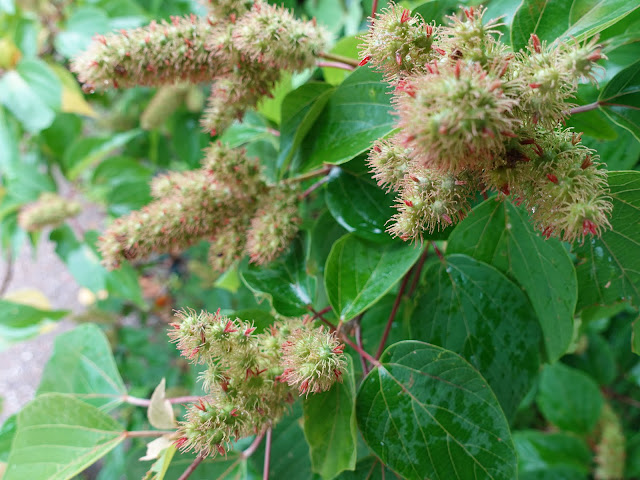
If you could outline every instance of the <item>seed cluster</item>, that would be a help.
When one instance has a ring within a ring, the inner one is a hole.
[[[199,18],[193,15],[185,18],[173,17],[170,22],[152,23],[148,26],[97,37],[86,51],[72,62],[72,67],[88,92],[111,87],[129,87],[137,85],[156,86],[185,82],[189,83],[214,82],[202,122],[204,128],[214,134],[219,133],[226,128],[237,118],[241,118],[246,110],[253,107],[272,90],[284,71],[299,71],[314,65],[317,54],[326,48],[328,33],[313,22],[299,21],[288,10],[260,1],[217,0],[209,2],[210,14],[207,18]]]
[[[197,403],[189,406],[186,419],[181,423],[176,444],[184,451],[194,450],[203,455],[226,454],[232,441],[258,433],[279,420],[293,401],[296,390],[300,395],[328,391],[336,381],[341,381],[346,364],[343,352],[344,345],[340,344],[334,334],[313,326],[310,318],[298,319],[284,319],[258,335],[252,323],[222,315],[219,311],[214,313],[189,311],[180,311],[169,335],[183,354],[193,362],[207,365],[201,377],[207,395]]]
[[[220,143],[211,143],[200,169],[186,172],[173,172],[154,178],[151,185],[151,192],[155,200],[140,210],[115,220],[98,242],[105,266],[116,269],[122,261],[146,257],[153,253],[178,252],[202,240],[211,240],[210,263],[215,270],[223,271],[247,252],[255,263],[268,263],[282,252],[297,233],[299,224],[297,190],[286,185],[268,185],[261,173],[257,161],[248,158],[243,150],[229,148]]]
[[[579,134],[561,126],[572,106],[569,102],[582,78],[593,82],[602,56],[596,38],[583,44],[556,42],[548,46],[532,34],[526,50],[514,52],[501,43],[496,20],[483,21],[484,9],[466,8],[458,15],[449,17],[449,25],[435,26],[393,4],[376,17],[363,40],[361,66],[368,63],[383,72],[394,88],[393,102],[398,118],[398,132],[391,138],[377,141],[370,152],[369,163],[374,177],[382,188],[399,192],[398,213],[393,216],[389,232],[405,240],[421,239],[424,233],[443,228],[462,219],[470,209],[470,201],[477,193],[492,190],[526,205],[543,235],[557,237],[567,241],[583,240],[586,235],[598,235],[609,226],[610,202],[605,170],[594,151],[582,145]]]
[[[18,217],[18,224],[26,231],[31,232],[35,232],[47,227],[56,227],[62,224],[64,221],[77,215],[81,212],[81,205],[77,202],[62,197],[54,193],[46,192],[41,194],[37,201],[27,205],[20,210]]]

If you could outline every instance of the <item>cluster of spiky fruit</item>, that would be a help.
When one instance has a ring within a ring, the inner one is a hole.
[[[79,203],[50,192],[46,192],[41,194],[37,201],[28,205],[21,209],[18,216],[18,224],[26,231],[35,232],[47,227],[56,227],[63,223],[64,221],[77,215],[81,212],[81,207]]]
[[[247,157],[244,150],[229,148],[219,142],[210,144],[200,169],[183,172],[174,172],[154,178],[150,187],[155,200],[140,210],[115,220],[100,239],[99,246],[105,265],[110,268],[117,268],[122,261],[148,256],[152,253],[178,252],[202,240],[211,240],[209,256],[211,267],[221,272],[246,253],[255,264],[268,263],[284,250],[298,231],[299,219],[297,215],[298,197],[296,189],[286,184],[268,185],[261,173],[257,162]]]
[[[284,319],[263,332],[256,334],[256,326],[238,318],[232,319],[217,312],[213,314],[206,312],[197,313],[190,310],[177,313],[177,320],[169,334],[183,355],[193,362],[207,365],[201,377],[207,395],[197,403],[189,406],[185,421],[181,422],[176,445],[184,451],[194,450],[203,455],[225,454],[233,440],[259,433],[279,420],[292,402],[296,391],[301,395],[326,391],[337,381],[342,381],[342,375],[346,365],[343,348],[333,333],[314,327],[311,319]]]
[[[285,9],[261,1],[228,0],[210,2],[210,15],[206,18],[173,18],[168,22],[97,37],[86,52],[75,59],[72,66],[89,92],[99,88],[141,85],[161,87],[142,117],[143,128],[152,128],[181,103],[189,100],[189,93],[198,93],[189,84],[212,80],[212,91],[202,123],[212,134],[218,133],[269,93],[284,71],[298,71],[314,65],[316,56],[326,45],[327,33],[313,22],[304,22],[296,19]],[[243,151],[232,151],[219,144],[211,144],[199,170],[171,173],[154,179],[151,188],[155,200],[141,210],[115,221],[101,238],[99,246],[106,265],[113,269],[123,261],[147,256],[153,252],[163,253],[179,251],[201,240],[211,240],[210,263],[214,269],[222,271],[246,252],[254,263],[262,264],[273,260],[288,244],[298,231],[298,193],[286,184],[268,185],[257,164],[247,158]]]
[[[88,92],[109,87],[128,87],[138,85],[156,86],[179,83],[214,82],[206,111],[202,121],[203,126],[214,134],[222,131],[235,119],[242,116],[245,110],[256,106],[260,100],[272,90],[284,71],[299,71],[314,65],[316,56],[326,47],[328,33],[313,22],[304,22],[296,19],[286,9],[273,6],[260,0],[253,2],[227,0],[222,2],[212,1],[210,13],[205,19],[192,15],[186,18],[173,17],[170,22],[153,23],[145,27],[97,37],[87,51],[74,60],[72,67]]]
[[[447,26],[428,24],[408,10],[393,4],[374,19],[362,46],[362,65],[369,63],[381,71],[395,88],[393,101],[398,118],[398,132],[391,138],[377,141],[371,150],[369,163],[375,178],[382,187],[399,192],[398,213],[394,215],[389,232],[406,240],[422,239],[423,232],[447,227],[464,217],[470,208],[470,201],[480,191],[494,190],[526,205],[543,234],[569,241],[581,240],[587,235],[598,235],[609,226],[608,216],[612,207],[607,194],[606,172],[594,152],[581,144],[580,135],[560,126],[572,107],[569,102],[582,78],[593,82],[598,60],[603,58],[595,39],[583,44],[557,42],[549,46],[533,34],[525,51],[514,52],[500,42],[497,20],[483,22],[484,9],[466,8],[457,16],[451,16]]]

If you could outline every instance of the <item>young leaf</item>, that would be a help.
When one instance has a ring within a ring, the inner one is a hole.
[[[579,288],[577,310],[594,305],[610,305],[625,301],[636,306],[640,305],[640,240],[640,224],[637,220],[640,216],[640,172],[634,171],[609,172],[610,195],[614,206],[610,220],[612,228],[604,232],[601,238],[595,238],[573,248],[577,258],[576,270]]]
[[[463,253],[494,266],[513,280],[521,285],[528,296],[542,328],[548,360],[555,361],[565,353],[573,335],[573,317],[578,294],[576,273],[571,260],[561,243],[555,239],[545,240],[533,230],[528,214],[508,201],[498,202],[494,199],[489,199],[474,208],[473,212],[454,229],[450,236],[446,253]]]
[[[557,363],[553,365],[547,365],[541,375],[538,394],[536,400],[541,411],[547,420],[562,429],[581,434],[587,434],[591,432],[598,421],[603,403],[603,397],[595,381],[585,374],[561,363]]]
[[[388,478],[394,478],[394,473],[390,470],[377,458],[373,456],[369,456],[357,462],[355,470],[342,472],[339,476],[335,477],[335,480],[384,480]]]
[[[313,303],[316,291],[316,279],[306,273],[304,249],[302,240],[298,238],[293,243],[287,252],[278,259],[265,267],[260,267],[244,264],[240,272],[243,280],[249,289],[259,296],[268,297],[277,313],[287,316],[297,316],[308,312],[308,306]]]
[[[310,448],[312,467],[313,471],[320,474],[323,479],[331,479],[344,470],[354,470],[356,462],[357,431],[355,409],[356,388],[351,357],[347,357],[348,365],[346,369],[342,383],[336,383],[328,392],[308,397],[303,403],[304,411],[304,429],[305,437]]]
[[[18,415],[17,430],[9,457],[7,470],[2,480],[66,480],[72,478],[111,450],[126,438],[123,428],[109,416],[95,407],[68,395],[53,393],[39,396],[24,407]]]
[[[152,426],[158,429],[170,429],[175,428],[176,425],[174,412],[171,403],[167,399],[165,393],[165,379],[163,378],[160,383],[155,389],[151,397],[147,414],[149,422]]]
[[[574,38],[579,41],[591,37],[619,21],[639,7],[636,3],[625,0],[592,0],[588,2],[581,0],[522,0],[512,22],[511,37],[511,44],[516,51],[527,46],[530,35],[534,33],[543,41],[554,42],[557,38],[564,39]]]
[[[618,73],[614,76],[600,93],[598,100],[600,104],[600,108],[611,121],[631,132],[639,142],[640,140],[640,60],[636,62]]]
[[[462,355],[481,372],[498,398],[507,418],[512,418],[522,400],[531,387],[540,367],[539,348],[541,334],[537,319],[528,300],[520,288],[491,266],[466,256],[467,255],[447,255],[445,261],[432,264],[426,273],[427,289],[420,298],[410,321],[412,339],[427,341]]]
[[[373,141],[387,134],[393,129],[394,119],[391,113],[390,95],[388,93],[388,84],[382,80],[382,75],[369,68],[358,68],[335,90],[315,124],[313,130],[307,135],[303,147],[308,154],[302,169],[304,171],[314,170],[323,164],[342,164],[368,149]]]
[[[50,392],[68,393],[87,403],[104,410],[112,409],[121,402],[121,398],[126,394],[126,389],[118,371],[107,339],[98,326],[91,324],[85,324],[58,336],[55,342],[53,354],[45,366],[41,381],[36,394],[40,395]]]
[[[375,303],[401,279],[421,254],[421,249],[401,242],[396,242],[380,245],[360,239],[353,234],[348,234],[335,243],[329,255],[325,269],[325,285],[330,304],[339,317],[341,321],[348,321]]]
[[[366,443],[386,465],[407,479],[437,478],[462,480],[484,478],[499,480],[513,480],[516,476],[516,455],[507,421],[494,394],[480,374],[460,356],[439,347],[415,341],[403,341],[388,348],[381,358],[382,365],[372,370],[363,382],[357,396],[357,413],[358,423]]]

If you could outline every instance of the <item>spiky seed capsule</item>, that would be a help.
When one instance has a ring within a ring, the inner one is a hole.
[[[314,22],[306,22],[298,20],[286,9],[265,3],[255,3],[250,12],[240,17],[235,26],[233,34],[234,45],[241,54],[254,61],[274,69],[295,70],[301,70],[314,66],[316,56],[327,48],[328,40],[328,33]]]
[[[346,363],[343,351],[344,345],[340,344],[335,335],[327,331],[323,327],[315,328],[309,324],[305,324],[291,333],[282,345],[282,363],[285,369],[279,380],[287,383],[291,386],[298,388],[300,395],[328,391],[336,381],[342,381],[342,376]]]
[[[432,25],[425,24],[421,17],[411,15],[410,11],[392,3],[390,7],[382,9],[375,17],[367,34],[362,38],[363,42],[360,53],[361,65],[371,62],[374,67],[384,72],[389,79],[395,79],[399,76],[403,76],[423,71],[426,64],[439,57],[437,45],[438,30]]]
[[[398,191],[401,187],[403,180],[411,162],[410,157],[410,151],[401,145],[398,138],[395,137],[390,140],[378,140],[372,147],[369,153],[368,164],[372,172],[380,187],[388,191]]]
[[[412,155],[418,163],[435,170],[456,173],[466,169],[477,170],[493,167],[502,151],[506,133],[511,132],[519,123],[511,113],[516,101],[506,96],[503,91],[503,81],[486,73],[479,64],[458,64],[454,65],[434,65],[434,73],[417,76],[409,80],[410,93],[401,92],[394,98],[399,117],[398,126],[402,129],[401,134],[407,147],[412,149]]]
[[[224,60],[205,49],[205,42],[214,27],[206,20],[191,16],[186,18],[172,17],[171,21],[158,24],[154,21],[148,26],[118,33],[96,36],[86,51],[73,60],[71,69],[77,73],[80,81],[94,89],[129,87],[138,85],[155,86],[176,83],[181,80],[196,83],[208,80],[226,69]]]
[[[77,216],[81,211],[81,207],[79,203],[69,199],[64,198],[54,193],[46,192],[41,194],[37,201],[22,208],[18,216],[18,224],[25,230],[31,232],[39,231],[47,227],[54,227],[58,226],[68,219]]]
[[[247,241],[246,248],[252,262],[258,264],[265,264],[270,262],[286,249],[298,232],[300,221],[298,214],[298,191],[285,186],[284,188],[271,188],[261,198],[259,203],[264,206],[257,211],[251,221],[251,225],[247,233]]]

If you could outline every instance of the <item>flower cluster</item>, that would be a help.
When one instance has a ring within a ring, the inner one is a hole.
[[[423,232],[449,226],[464,217],[478,191],[494,190],[527,206],[534,220],[545,236],[554,236],[569,241],[582,240],[587,235],[598,235],[609,226],[608,216],[611,210],[606,174],[595,153],[581,144],[580,135],[560,126],[572,106],[568,101],[575,93],[580,79],[595,80],[597,61],[603,57],[595,39],[583,44],[556,42],[549,46],[532,34],[527,50],[514,52],[500,42],[497,20],[483,21],[484,9],[466,8],[459,15],[449,17],[449,25],[437,27],[393,4],[376,17],[362,47],[362,64],[370,63],[384,73],[395,89],[393,102],[398,118],[398,133],[390,139],[377,141],[370,152],[369,163],[374,177],[382,188],[399,192],[398,211],[388,231],[406,240],[422,239]]]
[[[246,252],[250,254],[253,261],[264,263],[271,261],[286,248],[298,231],[297,208],[298,196],[294,188],[268,185],[262,176],[256,161],[248,158],[243,150],[232,150],[220,143],[213,143],[208,147],[202,168],[192,171],[171,173],[156,177],[152,182],[151,191],[155,200],[140,210],[115,220],[98,241],[105,265],[109,268],[117,268],[122,261],[146,257],[153,253],[167,253],[182,250],[202,240],[212,240],[210,258],[212,267],[222,272]],[[259,227],[270,213],[258,205],[278,205],[284,210],[280,212],[278,227]]]
[[[284,71],[299,71],[314,65],[316,56],[327,46],[328,34],[314,23],[297,20],[288,10],[261,1],[251,2],[234,0],[210,1],[211,16],[207,18],[187,17],[173,17],[170,22],[152,23],[148,26],[97,37],[87,51],[74,60],[72,67],[87,91],[112,87],[128,87],[136,85],[158,86],[183,82],[193,83],[213,81],[212,91],[202,123],[206,130],[215,134],[221,132],[235,119],[242,116],[245,110],[256,106],[260,100],[272,90]]]
[[[313,327],[309,319],[289,319],[273,325],[262,333],[257,333],[253,323],[221,315],[219,311],[214,314],[189,310],[179,312],[169,334],[183,355],[193,362],[207,365],[201,377],[207,395],[197,403],[189,406],[186,418],[181,424],[176,445],[184,451],[194,450],[203,455],[225,454],[232,441],[260,432],[280,419],[293,399],[292,386],[301,394],[326,391],[337,381],[341,381],[345,365],[343,347],[332,334],[320,328]]]
[[[604,480],[622,478],[624,477],[626,454],[626,440],[623,427],[620,419],[609,403],[605,402],[602,409],[600,419],[597,428],[599,435],[599,440],[595,448],[596,453],[595,458],[596,468],[594,474],[594,478],[598,480]]]
[[[57,227],[66,220],[79,214],[81,210],[80,204],[74,201],[61,197],[54,193],[46,192],[41,194],[37,201],[22,208],[18,216],[18,224],[25,230],[31,232],[39,231],[46,227]]]

